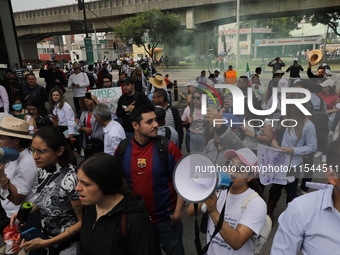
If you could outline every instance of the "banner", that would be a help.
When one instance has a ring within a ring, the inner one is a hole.
[[[114,87],[110,88],[106,88],[91,90],[89,90],[90,93],[96,96],[98,101],[107,105],[114,114],[116,113],[117,106],[118,102],[119,99],[122,94],[122,90],[121,87]]]

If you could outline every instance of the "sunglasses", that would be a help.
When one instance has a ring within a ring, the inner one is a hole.
[[[245,172],[246,166],[244,165],[234,163],[232,160],[227,160],[225,164],[226,166],[230,166],[230,170],[231,168],[232,172],[237,173],[241,173]]]
[[[193,100],[197,100],[197,101],[201,100],[201,97],[197,97],[193,96],[192,98]]]

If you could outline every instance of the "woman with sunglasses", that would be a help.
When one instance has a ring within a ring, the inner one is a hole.
[[[182,125],[187,128],[187,131],[185,140],[186,148],[189,153],[191,151],[202,152],[206,146],[206,142],[204,134],[205,127],[204,126],[205,122],[203,116],[201,112],[202,104],[201,99],[202,101],[202,90],[197,89],[192,93],[191,101],[190,105],[186,107],[183,113],[182,118]]]
[[[75,189],[77,182],[76,169],[72,164],[75,160],[72,152],[69,148],[64,136],[58,127],[45,127],[40,129],[34,135],[30,149],[35,163],[39,170],[37,197],[30,213],[39,211],[41,215],[41,221],[42,233],[47,239],[36,238],[29,241],[24,240],[20,246],[29,251],[39,250],[39,254],[46,254],[43,249],[47,249],[48,254],[52,254],[49,252],[57,252],[55,254],[76,254],[78,243],[78,236],[81,226],[81,221],[82,207]],[[11,218],[12,225],[17,217],[17,212]]]
[[[140,197],[133,195],[124,181],[119,165],[114,157],[105,153],[96,153],[81,163],[77,173],[79,181],[76,187],[81,202],[84,206],[83,224],[81,229],[80,250],[80,255],[107,254],[128,254],[151,255],[156,254],[155,248],[156,248],[154,237],[153,229],[144,207],[144,204]]]
[[[227,160],[224,168],[230,175],[232,180],[232,184],[228,190],[219,190],[204,202],[206,205],[207,211],[209,215],[208,220],[207,235],[206,239],[208,243],[211,241],[206,254],[210,255],[217,254],[234,254],[253,255],[253,247],[251,239],[254,235],[259,235],[261,229],[264,224],[266,217],[266,206],[265,201],[255,192],[259,189],[253,178],[256,173],[257,156],[248,148],[243,148],[238,150],[227,150],[224,155]],[[224,220],[220,230],[215,236],[212,236],[215,228],[223,211],[223,207],[225,208],[224,215]],[[187,210],[188,215],[194,216],[194,207],[191,203]],[[248,205],[244,206],[244,201],[249,199]],[[199,212],[203,203],[199,203]]]

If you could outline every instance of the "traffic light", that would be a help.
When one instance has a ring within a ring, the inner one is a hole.
[[[79,10],[83,10],[83,1],[85,0],[78,0],[78,8]]]

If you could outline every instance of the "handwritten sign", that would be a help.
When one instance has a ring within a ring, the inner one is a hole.
[[[281,150],[271,147],[260,144],[258,144],[257,150],[258,162],[260,181],[263,185],[268,185],[274,183],[283,185],[287,184],[287,173],[290,168],[290,158],[291,158],[290,154],[283,153]]]
[[[90,93],[96,96],[99,102],[102,103],[106,104],[110,109],[112,113],[116,113],[116,112],[118,101],[122,93],[121,87],[114,87],[110,88],[106,88],[91,90],[89,90]]]

